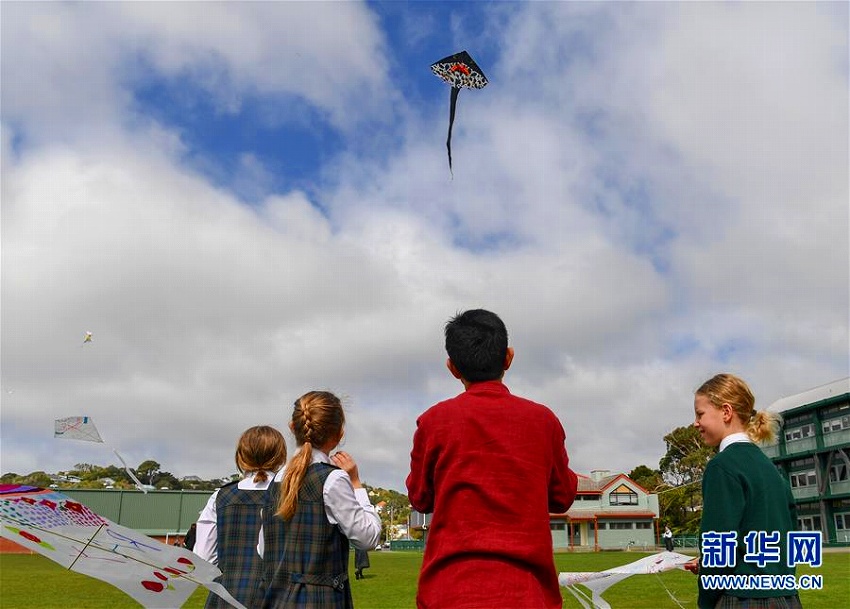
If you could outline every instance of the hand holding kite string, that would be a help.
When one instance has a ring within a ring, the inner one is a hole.
[[[466,50],[442,59],[431,65],[432,72],[452,87],[450,99],[450,113],[447,142],[446,141],[450,171],[453,176],[452,165],[451,142],[453,124],[455,116],[457,98],[461,88],[471,88],[480,89],[488,84],[488,80],[479,67]]]
[[[86,416],[75,416],[55,420],[54,437],[64,439],[72,439],[100,443],[104,443],[91,418]],[[131,470],[125,461],[114,447],[113,452],[121,462],[126,472],[136,485],[143,493],[147,493],[147,490],[142,483]]]

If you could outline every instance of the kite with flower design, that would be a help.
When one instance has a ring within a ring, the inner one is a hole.
[[[13,485],[0,485],[0,535],[38,553],[69,569],[106,582],[120,589],[147,609],[173,609],[182,606],[200,584],[239,609],[246,609],[221,585],[213,580],[221,574],[219,569],[186,549],[167,545],[103,518],[84,505],[61,493],[36,487]]]

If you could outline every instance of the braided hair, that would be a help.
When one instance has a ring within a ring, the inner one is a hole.
[[[297,444],[300,448],[287,465],[284,475],[277,514],[285,520],[290,520],[296,511],[298,495],[308,467],[312,462],[312,449],[323,447],[330,441],[337,441],[341,438],[345,420],[344,413],[340,399],[332,393],[324,391],[312,391],[305,394],[295,401],[291,423],[291,427]]]

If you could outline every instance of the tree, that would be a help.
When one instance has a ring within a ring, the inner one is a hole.
[[[664,485],[664,482],[660,470],[654,470],[645,465],[639,465],[627,475],[638,484],[649,492],[652,493]]]
[[[36,471],[30,473],[21,480],[21,484],[46,488],[52,483],[50,476],[43,471]]]
[[[158,488],[166,487],[172,490],[180,490],[182,487],[180,482],[174,475],[169,472],[160,472],[155,475],[151,484]]]
[[[136,469],[136,476],[145,484],[152,484],[152,481],[159,472],[161,467],[159,463],[153,460],[146,460],[139,465]]]
[[[659,462],[659,470],[664,484],[658,490],[662,517],[675,533],[694,533],[698,531],[702,505],[701,486],[702,475],[709,460],[717,452],[714,448],[706,446],[702,441],[696,428],[691,425],[676,428],[663,438],[668,450]]]

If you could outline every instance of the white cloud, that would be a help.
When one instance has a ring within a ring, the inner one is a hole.
[[[442,324],[460,309],[482,306],[503,315],[518,355],[507,378],[512,390],[552,406],[564,422],[574,466],[580,470],[656,465],[668,430],[690,422],[692,389],[723,368],[750,379],[761,405],[848,374],[847,79],[837,68],[847,47],[847,29],[810,4],[640,4],[534,3],[491,26],[502,56],[488,71],[490,87],[461,93],[454,135],[455,177],[449,177],[445,154],[446,105],[424,112],[399,109],[401,144],[389,157],[340,155],[322,169],[332,179],[316,192],[279,192],[250,208],[178,162],[188,150],[180,135],[136,112],[128,93],[133,77],[189,78],[208,89],[223,112],[239,112],[243,95],[267,94],[302,100],[343,130],[376,109],[350,100],[389,87],[373,60],[385,43],[377,21],[362,4],[333,4],[347,16],[328,19],[329,5],[300,3],[206,4],[203,29],[188,4],[80,4],[3,6],[2,253],[2,350],[3,402],[3,470],[64,469],[80,461],[108,462],[93,447],[47,441],[53,418],[86,413],[133,465],[152,457],[177,475],[215,476],[232,471],[233,444],[242,429],[261,422],[285,426],[293,400],[308,389],[328,388],[345,396],[350,409],[346,447],[357,457],[366,481],[402,490],[415,417],[430,404],[462,389],[443,367]],[[241,158],[242,192],[272,182],[265,160],[246,151]],[[94,344],[81,346],[86,330],[94,332]]]

